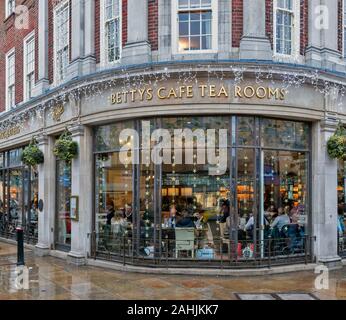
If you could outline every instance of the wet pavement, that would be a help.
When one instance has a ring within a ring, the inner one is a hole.
[[[316,277],[313,271],[295,272],[286,274],[251,277],[224,277],[156,275],[122,272],[88,266],[78,267],[66,263],[66,261],[51,257],[38,258],[28,249],[26,253],[26,264],[29,269],[29,290],[18,290],[15,285],[16,273],[16,247],[0,242],[0,300],[81,300],[167,300],[211,300],[215,299],[222,300],[235,300],[242,296],[249,297],[249,294],[256,294],[253,299],[271,294],[275,296],[302,297],[306,296],[329,300],[334,299],[346,300],[346,268],[329,272],[329,290],[317,290],[314,285]]]

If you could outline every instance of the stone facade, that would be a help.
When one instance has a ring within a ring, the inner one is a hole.
[[[170,74],[163,85],[174,88],[183,72],[196,74],[199,82],[231,86],[234,73],[229,69],[231,65],[242,70],[244,76],[241,85],[257,85],[258,68],[271,71],[278,84],[283,73],[304,76],[304,72],[318,69],[320,80],[339,85],[346,85],[346,73],[345,62],[338,49],[338,0],[302,0],[300,53],[303,66],[296,66],[294,62],[278,63],[273,53],[272,1],[234,0],[218,0],[218,53],[176,54],[172,51],[172,12],[171,7],[173,0],[123,0],[123,48],[121,60],[110,69],[101,69],[100,64],[100,0],[75,1],[71,15],[71,43],[70,62],[66,82],[56,89],[53,84],[53,56],[52,15],[53,1],[38,0],[33,3],[33,28],[37,35],[37,78],[34,98],[22,105],[20,92],[22,84],[20,71],[16,84],[18,88],[17,109],[0,115],[0,124],[12,118],[15,113],[37,108],[43,113],[36,120],[24,119],[19,133],[0,142],[0,149],[5,150],[27,144],[35,135],[45,156],[45,163],[39,166],[39,197],[46,204],[39,217],[38,254],[47,254],[54,249],[55,185],[56,160],[52,153],[55,138],[67,125],[80,147],[79,157],[72,162],[72,193],[80,197],[80,220],[72,222],[72,236],[69,260],[76,263],[84,263],[91,253],[93,205],[93,127],[105,123],[149,116],[170,115],[255,115],[308,121],[312,127],[311,209],[312,233],[317,239],[313,244],[313,252],[318,261],[331,264],[338,264],[336,219],[337,214],[336,183],[337,163],[329,158],[326,151],[326,141],[335,129],[338,121],[346,122],[346,99],[337,93],[334,100],[331,94],[319,91],[310,83],[289,87],[285,100],[241,99],[223,99],[203,98],[163,100],[154,98],[149,101],[126,102],[115,106],[110,101],[111,94],[122,89],[120,83],[111,87],[111,81],[132,76],[152,80],[155,72]],[[316,30],[313,23],[315,16],[314,8],[321,3],[329,6],[331,29],[327,31]],[[58,120],[52,117],[52,105],[64,96],[64,112]],[[0,68],[0,109],[4,110],[4,69],[3,64]],[[0,23],[0,33],[11,37],[11,29],[3,30],[9,22]],[[100,84],[106,84],[90,97],[88,90]],[[261,81],[261,86],[274,86],[269,78]],[[9,45],[0,47],[0,58],[6,51]],[[79,97],[73,96],[80,87]],[[1,3],[0,14],[4,11]],[[15,67],[21,69],[20,63]]]

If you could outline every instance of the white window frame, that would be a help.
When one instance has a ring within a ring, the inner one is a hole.
[[[219,16],[218,9],[218,0],[211,0],[212,20],[211,30],[212,38],[212,48],[204,50],[193,50],[179,51],[179,16],[178,18],[179,10],[179,0],[172,0],[172,9],[171,14],[172,20],[171,18],[172,24],[172,50],[173,54],[182,54],[182,55],[186,54],[217,53],[218,49],[218,14]]]
[[[14,108],[15,106],[16,87],[15,83],[16,69],[16,65],[15,48],[12,48],[6,55],[6,70],[5,74],[6,78],[5,82],[6,86],[6,94],[5,99],[6,111],[8,111]],[[14,87],[14,94],[13,92],[14,98],[14,104],[12,105],[9,104],[9,97],[8,92],[9,94],[9,88],[10,84],[8,80],[9,80],[9,59],[12,55],[14,58],[14,80],[13,84],[10,85]]]
[[[11,0],[6,0],[5,3],[5,18],[7,18],[15,12],[16,5],[16,1],[14,0],[13,1],[13,6],[11,12],[10,9],[9,5]]]
[[[28,96],[27,91],[28,93],[27,82],[27,78],[28,74],[27,65],[28,64],[27,57],[27,46],[32,40],[34,43],[34,68],[33,72],[34,76],[34,84],[35,82],[35,70],[36,64],[35,66],[36,61],[35,50],[36,50],[35,31],[33,31],[28,35],[24,38],[23,43],[23,89],[23,93],[24,101],[28,101],[31,97]]]
[[[122,56],[122,40],[123,42],[122,33],[122,1],[120,0],[116,0],[120,2],[119,3],[119,38],[120,46],[119,55],[119,59],[111,62],[108,61],[106,48],[107,46],[106,34],[105,27],[105,8],[106,0],[101,0],[100,3],[100,58],[100,63],[102,68],[109,67],[119,64],[121,60]]]
[[[53,21],[54,27],[53,25],[54,39],[54,45],[53,43],[54,52],[53,57],[54,55],[54,65],[53,76],[54,78],[53,85],[56,86],[64,82],[67,79],[58,79],[57,70],[58,69],[57,62],[58,62],[57,55],[57,12],[63,7],[67,5],[68,9],[69,12],[70,10],[70,1],[68,0],[63,0],[53,8]],[[68,57],[68,63],[69,65],[70,55],[70,21],[69,22],[68,20],[67,27]],[[69,20],[70,20],[70,16],[69,15]]]
[[[290,61],[299,59],[300,55],[300,0],[292,0],[293,25],[292,26],[292,43],[291,41],[292,49],[292,53],[288,55],[289,54],[277,53],[276,42],[277,20],[278,0],[274,0],[273,3],[273,49],[274,57],[282,60],[286,60]]]

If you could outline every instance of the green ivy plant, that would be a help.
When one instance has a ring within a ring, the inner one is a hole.
[[[70,132],[66,129],[64,133],[57,139],[53,151],[55,156],[59,159],[65,161],[69,164],[78,154],[78,143],[72,140],[72,136]]]
[[[340,122],[336,131],[333,136],[330,137],[327,143],[327,149],[329,156],[333,159],[338,159],[346,161],[346,130],[341,122]]]
[[[28,146],[24,148],[22,155],[22,160],[25,165],[31,166],[35,166],[44,162],[44,156],[43,152],[39,149],[36,139],[32,139],[32,140]]]

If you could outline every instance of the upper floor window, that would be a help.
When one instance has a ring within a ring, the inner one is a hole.
[[[58,84],[64,80],[66,76],[66,72],[69,62],[69,1],[64,1],[56,7],[54,11],[54,40],[55,38],[54,47],[54,57],[55,63],[54,78],[56,83]]]
[[[173,18],[173,45],[178,53],[208,51],[217,51],[217,18],[218,14],[217,9],[217,0],[175,0],[175,5],[172,6],[174,12],[172,16]]]
[[[275,54],[282,55],[291,56],[295,56],[299,54],[299,50],[300,14],[300,2],[297,0],[274,0],[274,50]]]
[[[103,52],[102,62],[105,65],[117,62],[121,56],[121,0],[102,0],[101,5],[102,5],[101,16],[101,27],[102,47],[101,52]]]
[[[5,7],[6,17],[10,16],[14,11],[15,13],[15,0],[6,0],[5,5],[6,3]]]
[[[34,34],[30,34],[24,41],[24,101],[28,100],[33,97],[32,96],[32,91],[34,87],[35,81],[35,36]]]
[[[6,110],[10,110],[11,108],[15,107],[15,52],[13,48],[6,56]]]

